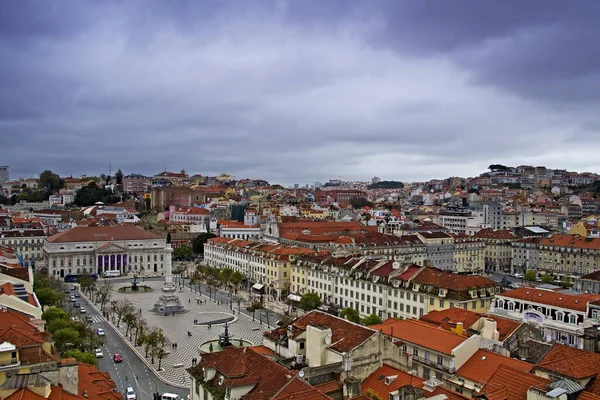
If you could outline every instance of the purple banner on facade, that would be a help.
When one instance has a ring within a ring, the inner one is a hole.
[[[106,267],[104,268],[109,267],[109,257],[110,256],[106,255],[104,257],[104,267]]]
[[[101,261],[103,261],[102,256],[98,256],[97,259],[98,259],[97,264],[98,262],[98,267],[102,267],[103,266],[103,262]]]
[[[116,263],[117,267],[119,267],[120,269],[121,263],[121,255],[116,255]]]
[[[126,266],[127,264],[127,255],[124,254],[122,257],[123,257],[123,266]]]

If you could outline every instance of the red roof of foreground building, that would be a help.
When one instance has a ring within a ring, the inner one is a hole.
[[[412,343],[444,354],[451,354],[452,350],[464,342],[467,338],[463,336],[459,335],[417,320],[402,320],[390,318],[380,324],[368,326],[372,329],[379,330],[386,335],[394,337],[406,342]]]
[[[552,347],[544,356],[536,366],[536,369],[541,369],[549,371],[571,379],[581,379],[595,376],[600,373],[600,354],[578,349],[565,345],[554,343]]]
[[[492,377],[500,365],[503,365],[522,372],[530,372],[534,366],[529,363],[508,357],[482,349],[479,349],[475,354],[466,361],[456,373],[457,376],[468,379],[473,382],[481,384],[483,387]]]
[[[548,385],[551,381],[547,379],[512,368],[504,365],[500,365],[488,382],[482,390],[488,400],[519,400],[526,399],[528,390],[533,386],[540,387]]]
[[[347,352],[355,348],[377,333],[377,331],[348,321],[346,320],[318,310],[313,310],[293,322],[291,326],[301,331],[305,331],[309,325],[321,328],[330,328],[332,332],[332,338],[330,347],[334,350],[340,352]]]
[[[389,399],[389,392],[393,392],[404,386],[411,385],[422,389],[424,380],[417,376],[413,375],[385,364],[374,372],[361,383],[361,395],[368,396],[370,392],[384,399]],[[386,380],[385,377],[396,377],[391,380]]]

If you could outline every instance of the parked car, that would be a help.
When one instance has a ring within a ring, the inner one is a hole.
[[[81,308],[81,304],[79,302],[75,302],[74,305],[75,308]]]
[[[103,354],[102,349],[99,348],[95,350],[95,355],[98,359],[99,358],[103,357]]]
[[[91,323],[93,322],[93,318],[92,317],[88,315],[86,318],[86,321],[90,323]]]
[[[116,353],[113,356],[113,361],[116,363],[121,363],[123,360],[122,356],[120,354]]]
[[[86,309],[82,307],[79,309],[80,313],[86,313]]]
[[[127,387],[126,392],[126,399],[129,400],[136,400],[136,395],[133,388],[131,387]]]
[[[175,394],[169,393],[165,393],[159,398],[162,400],[185,400],[180,396]]]
[[[98,328],[97,331],[97,335],[100,336],[105,336],[105,332],[102,328]]]

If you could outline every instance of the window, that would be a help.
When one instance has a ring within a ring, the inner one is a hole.
[[[419,349],[417,347],[413,347],[413,356],[418,357],[419,355]]]
[[[573,314],[570,314],[569,317],[569,323],[572,324],[576,324],[577,322],[577,315]]]
[[[442,299],[440,299],[439,302],[439,307],[442,307],[443,308],[445,304],[445,301]]]

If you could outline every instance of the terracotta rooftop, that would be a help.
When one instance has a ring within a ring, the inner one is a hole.
[[[569,247],[585,249],[600,249],[600,238],[587,238],[576,235],[559,234],[555,234],[547,238],[543,238],[539,243],[541,246],[548,246]]]
[[[469,358],[455,374],[459,377],[467,379],[475,383],[479,383],[482,387],[490,380],[500,365],[508,366],[515,370],[530,373],[534,366],[529,363],[508,357],[482,349],[479,349],[473,356]]]
[[[407,342],[442,353],[450,355],[455,348],[464,342],[467,338],[431,325],[421,321],[413,320],[402,320],[390,318],[386,320],[381,324],[369,326],[370,329],[380,330],[383,334],[394,337],[403,341]]]
[[[46,238],[47,241],[53,243],[79,242],[102,241],[139,240],[144,240],[161,239],[161,237],[134,226],[126,226],[116,225],[114,226],[79,226]]]
[[[486,228],[480,230],[474,235],[476,238],[489,239],[500,239],[515,240],[519,238],[510,230],[506,229],[496,229]]]
[[[496,316],[491,316],[487,314],[476,312],[457,307],[453,307],[445,310],[434,310],[420,317],[419,320],[439,326],[446,330],[456,329],[456,323],[463,322],[464,332],[468,337],[471,333],[470,329],[482,318],[493,319],[496,323],[496,329],[498,330],[500,342],[509,337],[522,323]]]
[[[411,385],[418,388],[422,388],[424,380],[417,376],[412,375],[388,365],[384,364],[364,380],[361,384],[361,394],[366,397],[370,392],[378,396],[382,399],[390,399],[389,393],[395,391],[404,386]],[[385,377],[394,377],[396,378],[386,380]]]
[[[545,386],[552,382],[547,379],[512,368],[504,365],[500,365],[484,387],[483,392],[488,400],[521,400],[527,398],[527,391],[534,386]]]
[[[332,344],[329,346],[334,350],[340,352],[347,352],[352,350],[377,333],[377,331],[348,321],[343,319],[318,310],[313,310],[293,322],[291,326],[304,332],[308,325],[323,328],[330,328],[332,332]]]
[[[565,345],[554,343],[551,349],[549,350],[535,367],[537,369],[541,369],[555,373],[571,379],[579,379],[592,377],[600,373],[600,354],[578,349]]]
[[[412,281],[419,284],[428,285],[439,288],[443,288],[454,291],[465,291],[471,288],[484,288],[500,286],[500,284],[483,276],[477,275],[463,275],[431,267],[425,267],[417,274],[413,276]]]
[[[524,287],[505,292],[497,296],[536,303],[554,306],[577,311],[587,311],[587,303],[600,300],[600,295],[583,294],[571,295],[547,290]]]
[[[318,386],[314,387],[302,380],[296,377],[290,381],[289,381],[283,389],[271,399],[276,400],[322,400],[333,399],[318,388]],[[338,388],[339,390],[339,383]]]

